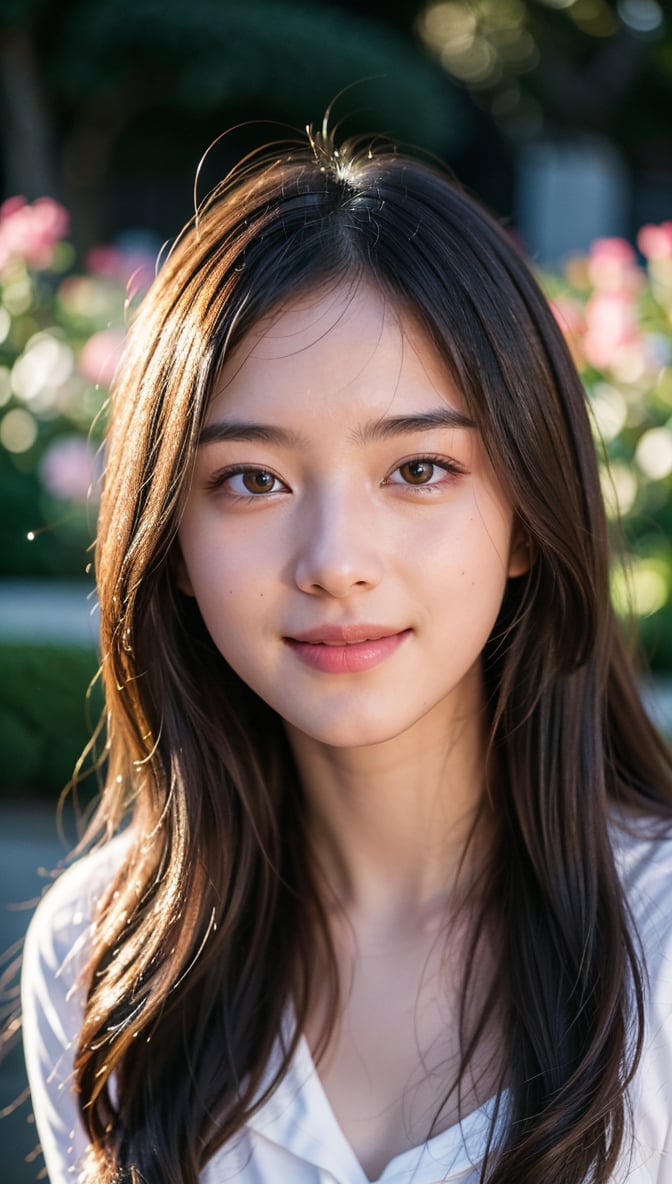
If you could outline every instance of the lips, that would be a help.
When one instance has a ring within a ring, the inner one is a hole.
[[[339,625],[323,625],[307,631],[290,635],[285,640],[316,645],[340,646],[357,644],[368,641],[376,641],[382,638],[391,637],[403,632],[394,628],[365,623],[354,623]]]
[[[323,626],[284,639],[286,644],[297,658],[305,665],[323,674],[355,674],[364,672],[378,666],[394,653],[410,635],[410,629],[395,631],[383,626],[357,623],[351,625]]]

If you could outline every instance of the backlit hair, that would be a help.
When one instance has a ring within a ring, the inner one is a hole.
[[[108,716],[109,777],[94,829],[115,830],[130,807],[135,821],[133,843],[99,917],[88,970],[89,993],[76,1061],[81,1113],[92,1142],[90,1183],[194,1184],[212,1153],[245,1124],[289,1005],[298,1023],[278,1074],[284,1072],[317,991],[328,996],[325,1043],[338,1011],[337,977],[317,870],[313,866],[301,790],[281,722],[233,673],[210,640],[194,601],[180,592],[176,580],[176,535],[189,487],[199,433],[219,368],[250,328],[294,296],[365,278],[421,324],[462,394],[533,557],[528,575],[511,580],[484,659],[491,731],[488,792],[498,827],[475,919],[463,991],[477,974],[479,942],[496,933],[496,984],[477,1027],[463,1032],[464,1069],[493,1008],[502,1019],[501,1075],[503,1132],[487,1153],[481,1176],[492,1184],[607,1184],[628,1131],[624,1089],[637,1064],[642,1038],[643,978],[612,853],[607,826],[615,809],[669,818],[672,787],[670,757],[644,713],[609,601],[607,529],[583,388],[546,301],[508,233],[438,170],[395,151],[314,136],[302,145],[279,145],[245,162],[212,193],[168,257],[134,321],[113,393],[96,558]],[[448,1079],[446,1097],[460,1084]]]

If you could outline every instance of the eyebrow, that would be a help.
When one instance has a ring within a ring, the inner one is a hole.
[[[200,433],[199,440],[199,445],[223,441],[257,441],[288,446],[300,446],[303,440],[300,434],[277,426],[254,422],[222,420],[204,426]]]
[[[355,430],[352,434],[355,441],[362,444],[386,439],[393,436],[409,433],[428,431],[438,428],[451,428],[472,429],[476,426],[474,420],[452,407],[447,405],[424,413],[384,417],[372,421]]]
[[[354,430],[351,435],[355,443],[362,444],[384,440],[397,435],[427,431],[439,428],[473,429],[476,425],[474,420],[449,406],[422,413],[385,417],[373,420]],[[307,445],[307,440],[299,433],[274,425],[248,421],[221,420],[205,426],[200,433],[199,444],[228,441],[258,441],[288,447],[299,447]]]

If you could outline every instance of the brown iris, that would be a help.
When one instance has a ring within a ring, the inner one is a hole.
[[[249,470],[242,474],[244,487],[251,493],[259,494],[267,492],[272,489],[276,479],[272,473],[264,470]]]
[[[435,466],[432,462],[426,461],[416,460],[407,462],[399,467],[399,472],[407,483],[417,485],[424,484],[431,480],[434,473]]]

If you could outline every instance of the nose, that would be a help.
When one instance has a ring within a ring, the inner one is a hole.
[[[326,595],[337,598],[345,598],[354,591],[370,589],[378,585],[383,573],[382,551],[373,521],[352,498],[332,492],[320,499],[313,499],[298,527],[299,536],[296,553],[294,579],[299,590],[314,595]]]

